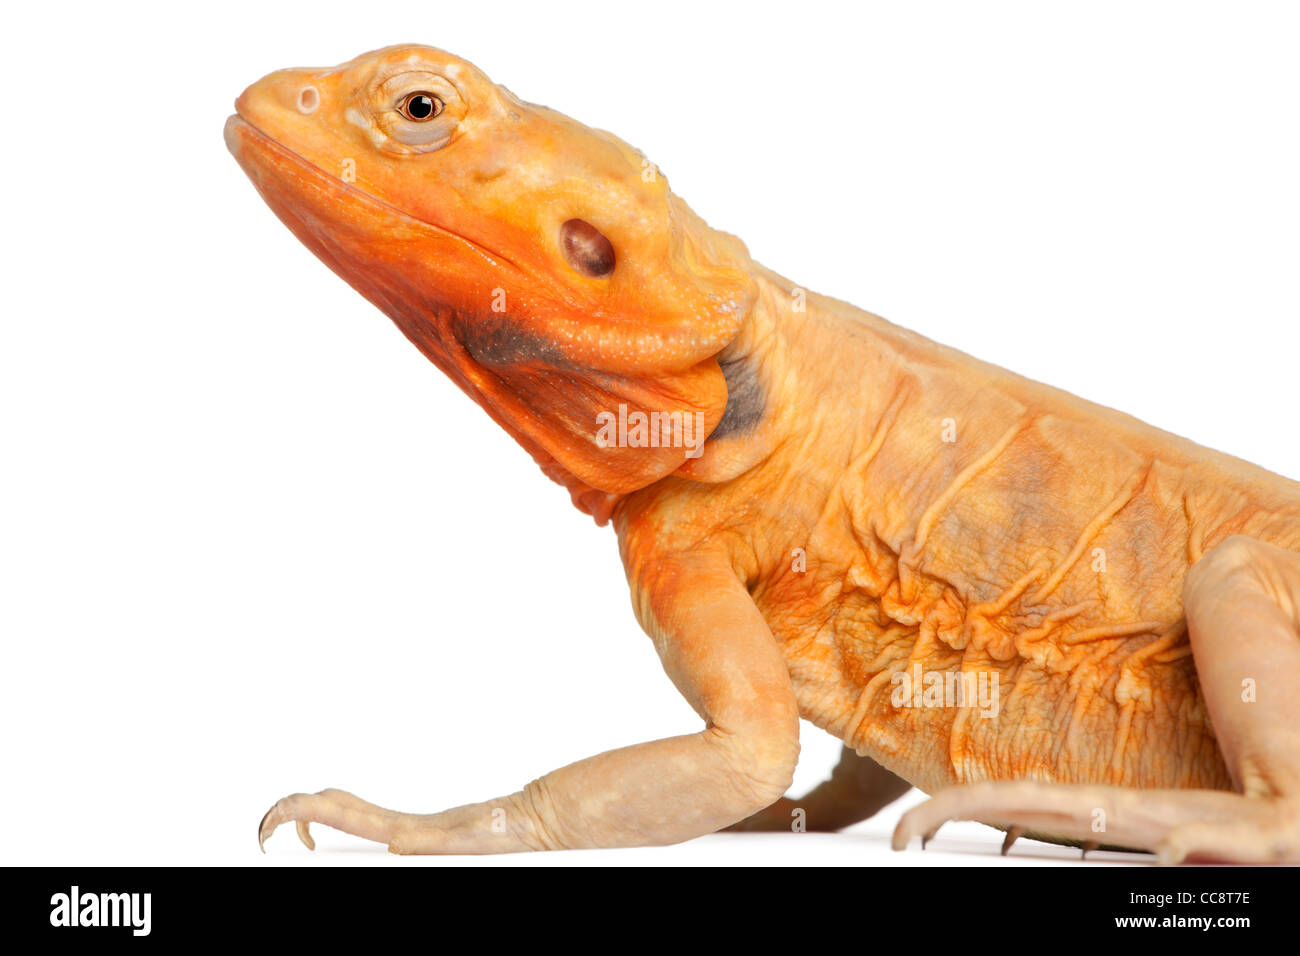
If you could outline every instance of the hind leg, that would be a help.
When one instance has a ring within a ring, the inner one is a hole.
[[[792,831],[799,810],[803,810],[805,830],[812,832],[832,832],[869,818],[912,788],[910,784],[867,757],[859,755],[853,750],[845,746],[830,778],[799,799],[784,798],[727,829],[737,831]]]
[[[1099,842],[1154,850],[1163,864],[1190,860],[1247,863],[1300,862],[1300,554],[1236,535],[1213,549],[1187,574],[1183,596],[1194,660],[1217,738],[1237,792],[1185,790],[1140,790],[1106,786],[1068,786],[1029,782],[980,784],[950,789],[904,815],[895,832],[893,846],[901,850],[913,836],[930,834],[948,819],[973,819],[990,824],[1058,834],[1085,842]],[[1104,811],[1108,822],[1103,842],[1089,824],[1097,810]]]

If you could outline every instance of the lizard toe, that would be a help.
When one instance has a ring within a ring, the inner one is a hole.
[[[1199,821],[1178,826],[1169,831],[1156,847],[1157,862],[1163,865],[1173,865],[1185,862],[1249,864],[1300,864],[1300,803],[1254,800],[1253,812],[1240,819],[1228,821]]]

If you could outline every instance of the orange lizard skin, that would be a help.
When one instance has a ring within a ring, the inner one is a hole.
[[[688,825],[605,815],[590,794],[619,795],[612,754],[527,792],[533,828],[513,845],[407,836],[415,825],[335,791],[274,808],[268,823],[322,821],[414,853],[668,842],[733,824],[781,796],[798,753],[796,713],[841,739],[847,747],[927,792],[993,780],[1216,792],[1249,789],[1218,743],[1184,616],[1183,587],[1190,567],[1233,535],[1300,550],[1300,484],[937,344],[855,307],[808,292],[751,260],[742,242],[701,222],[641,154],[611,135],[521,100],[458,57],[427,47],[388,47],[333,69],[279,71],[246,90],[226,126],[227,144],[268,205],[307,247],[387,315],[600,523],[614,524],[638,616],[674,679],[707,721],[706,746],[661,740],[642,760],[677,760],[704,780],[717,744],[754,784],[743,800],[722,793]],[[701,422],[704,444],[600,440],[600,425],[641,412]],[[997,680],[996,710],[942,700],[945,674]],[[661,798],[687,817],[686,769]],[[1063,825],[1045,831],[1082,842],[1087,830]],[[897,695],[903,676],[919,678],[915,696]],[[1019,822],[988,811],[981,818],[1010,828]]]

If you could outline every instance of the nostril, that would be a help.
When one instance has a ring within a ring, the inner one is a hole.
[[[615,264],[615,251],[609,240],[595,227],[581,219],[570,219],[561,226],[561,241],[566,258],[574,269],[590,277],[602,277],[613,271]]]
[[[320,97],[317,89],[313,86],[308,85],[302,88],[298,95],[297,106],[300,112],[304,114],[311,114],[319,107],[320,101]]]

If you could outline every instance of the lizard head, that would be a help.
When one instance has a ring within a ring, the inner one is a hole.
[[[271,209],[319,258],[394,320],[408,338],[518,440],[550,476],[570,488],[575,504],[603,521],[617,496],[648,485],[701,455],[701,444],[723,416],[728,392],[716,356],[736,335],[757,294],[743,243],[711,229],[668,189],[666,180],[641,154],[610,134],[584,126],[548,108],[523,102],[464,60],[430,47],[404,46],[375,51],[336,68],[283,70],[266,76],[242,93],[226,126],[226,143]]]

